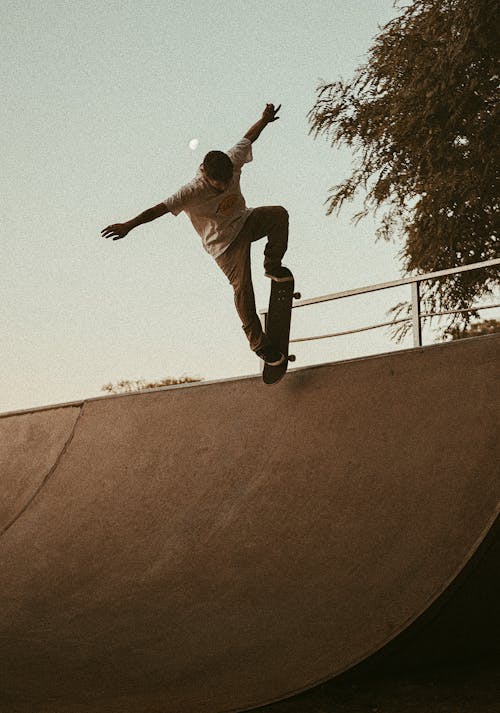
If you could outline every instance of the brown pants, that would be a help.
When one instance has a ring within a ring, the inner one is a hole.
[[[252,281],[250,243],[267,236],[268,240],[264,252],[264,269],[280,265],[287,248],[288,236],[288,212],[282,206],[257,207],[251,213],[237,237],[225,252],[215,260],[227,277],[234,290],[234,297],[236,308],[252,350],[257,351],[266,345],[268,341],[256,311],[254,291]]]

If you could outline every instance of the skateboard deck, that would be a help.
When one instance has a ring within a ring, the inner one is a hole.
[[[262,376],[265,384],[274,384],[281,380],[287,371],[289,361],[294,361],[295,357],[289,354],[289,339],[292,305],[293,297],[300,298],[299,294],[294,292],[294,279],[286,282],[271,281],[269,305],[266,321],[266,333],[274,346],[280,350],[285,356],[284,362],[276,367],[265,363]]]

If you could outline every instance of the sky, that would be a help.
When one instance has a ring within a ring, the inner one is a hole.
[[[306,4],[296,0],[208,1],[112,0],[108,2],[4,0],[0,10],[0,66],[3,94],[0,119],[2,141],[0,302],[1,344],[0,375],[0,412],[102,396],[102,385],[122,379],[157,379],[187,375],[213,379],[258,373],[261,364],[250,351],[234,309],[231,286],[201,243],[185,215],[168,215],[138,228],[121,241],[104,240],[99,233],[108,224],[127,220],[171,195],[193,177],[207,150],[228,150],[258,118],[268,102],[282,105],[279,121],[268,126],[253,146],[254,161],[243,168],[242,187],[248,206],[284,204],[290,215],[290,245],[284,262],[295,274],[297,290],[306,298],[400,278],[399,245],[375,241],[376,217],[354,225],[351,220],[358,207],[352,203],[337,216],[326,216],[328,189],[348,175],[353,159],[349,151],[333,149],[324,138],[313,139],[308,118],[320,82],[349,78],[365,58],[379,27],[396,14],[392,0],[313,0]],[[410,294],[406,288],[325,306],[297,309],[292,319],[292,338],[336,331],[387,320],[386,310]],[[297,366],[396,349],[385,329],[351,337],[296,344]],[[270,283],[262,273],[263,240],[251,248],[257,308],[267,306]],[[188,144],[193,138],[200,143],[194,151]]]

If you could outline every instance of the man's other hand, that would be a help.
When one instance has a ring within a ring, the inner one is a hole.
[[[276,109],[273,103],[269,104],[267,103],[262,115],[262,119],[267,123],[271,123],[280,118],[277,115],[281,107],[281,103]]]
[[[126,223],[116,223],[118,224],[113,224],[107,227],[101,231],[102,237],[106,238],[111,238],[114,240],[118,240],[124,238],[130,231],[130,226]]]

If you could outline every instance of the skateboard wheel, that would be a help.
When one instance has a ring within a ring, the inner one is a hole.
[[[288,356],[288,361],[293,362],[295,362],[296,358],[296,356],[292,354]]]
[[[301,293],[299,292],[295,292],[293,295],[294,298],[297,299],[301,299]]]

